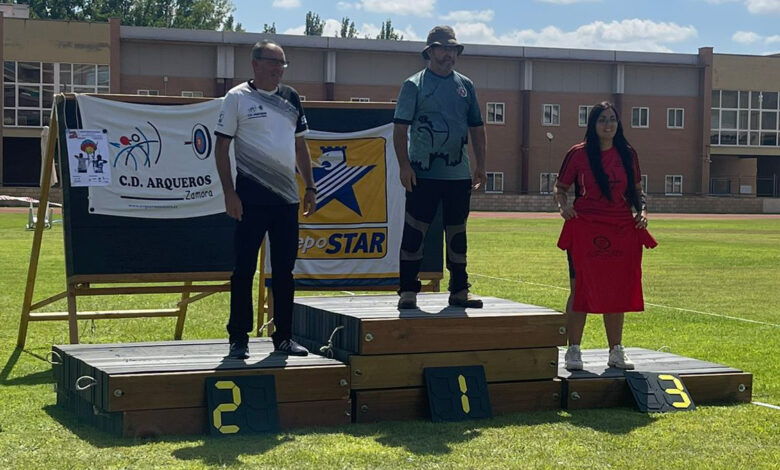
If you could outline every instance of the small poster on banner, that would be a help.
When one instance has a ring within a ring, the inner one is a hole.
[[[78,129],[67,131],[67,144],[70,174],[70,183],[72,187],[99,186],[106,186],[111,183],[110,166],[108,162],[109,155],[107,134],[100,130],[85,130]]]

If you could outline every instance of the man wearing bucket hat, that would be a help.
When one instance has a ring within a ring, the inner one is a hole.
[[[482,308],[482,300],[471,296],[466,269],[467,260],[466,223],[468,217],[471,191],[480,187],[486,181],[485,164],[486,137],[480,108],[472,81],[467,77],[453,70],[456,59],[465,48],[457,42],[453,29],[448,26],[436,26],[429,33],[425,47],[420,54],[428,61],[426,68],[405,80],[399,94],[394,116],[394,145],[400,168],[400,180],[406,191],[406,214],[400,256],[400,270],[399,309],[416,308],[416,296],[421,288],[418,276],[423,256],[423,240],[441,202],[443,210],[443,219],[446,236],[446,265],[450,273],[449,290],[449,305],[471,308]],[[472,140],[476,167],[472,175],[467,150],[469,136]]]

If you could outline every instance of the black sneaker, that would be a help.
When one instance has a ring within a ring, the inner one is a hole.
[[[236,359],[245,359],[249,358],[248,344],[244,343],[232,342],[234,343],[230,343],[230,347],[228,357]]]
[[[304,347],[300,345],[292,339],[278,339],[272,335],[272,339],[274,346],[274,353],[281,354],[296,356],[308,356],[308,350]]]

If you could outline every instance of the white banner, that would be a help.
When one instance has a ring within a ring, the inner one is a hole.
[[[83,128],[104,130],[108,137],[111,183],[106,187],[89,187],[89,213],[142,218],[185,218],[209,215],[224,212],[224,200],[214,158],[214,129],[222,99],[187,105],[153,105],[133,104],[87,96],[77,95]]]
[[[299,216],[300,225],[298,258],[294,272],[297,285],[317,287],[397,284],[399,267],[399,255],[404,217],[405,194],[399,180],[399,169],[392,141],[393,124],[389,124],[373,129],[351,133],[331,133],[310,131],[306,137],[313,162],[313,171],[317,190],[317,211],[310,217]],[[304,183],[298,177],[299,193],[303,199]],[[266,274],[271,272],[269,256],[266,256]]]

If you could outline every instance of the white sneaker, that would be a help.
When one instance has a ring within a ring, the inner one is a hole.
[[[565,368],[570,371],[579,370],[583,370],[583,364],[581,354],[580,345],[570,345],[567,350],[565,354]]]
[[[626,369],[630,370],[634,369],[635,365],[626,354],[623,346],[618,344],[611,349],[609,353],[608,366],[622,369]]]

